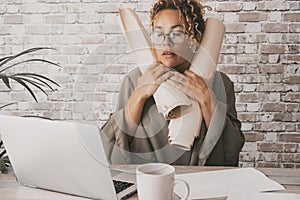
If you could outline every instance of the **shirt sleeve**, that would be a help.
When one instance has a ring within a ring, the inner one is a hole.
[[[130,162],[129,149],[128,140],[129,142],[129,136],[127,133],[127,127],[125,119],[125,114],[124,109],[130,96],[134,89],[134,87],[128,75],[125,75],[121,85],[116,108],[116,111],[112,114],[110,116],[106,123],[101,127],[100,132],[102,137],[102,141],[105,149],[107,158],[110,163],[117,164],[124,164]]]

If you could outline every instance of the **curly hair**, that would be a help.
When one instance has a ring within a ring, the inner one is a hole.
[[[184,31],[194,40],[195,40],[200,43],[205,27],[205,23],[203,17],[205,8],[206,9],[211,10],[211,7],[202,4],[196,0],[158,0],[152,7],[151,11],[150,12],[151,24],[153,28],[154,24],[155,18],[158,12],[165,9],[173,9],[178,11],[180,20],[183,25]]]

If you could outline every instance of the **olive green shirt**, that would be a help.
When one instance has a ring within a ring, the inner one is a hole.
[[[113,164],[138,164],[150,162],[161,162],[179,165],[192,165],[237,166],[239,158],[239,153],[244,144],[245,140],[243,133],[241,131],[241,124],[237,117],[235,106],[235,97],[233,84],[230,80],[224,73],[218,72],[215,75],[212,88],[218,101],[208,130],[203,120],[202,123],[199,137],[195,138],[193,145],[190,151],[184,151],[172,146],[168,142],[168,127],[169,121],[164,118],[162,114],[157,111],[156,105],[153,97],[151,97],[145,102],[141,118],[140,123],[134,133],[128,131],[125,121],[124,109],[130,96],[137,86],[137,79],[142,75],[138,67],[124,77],[120,90],[116,111],[110,115],[110,119],[101,127],[101,133],[108,159]],[[191,123],[196,123],[192,120]]]

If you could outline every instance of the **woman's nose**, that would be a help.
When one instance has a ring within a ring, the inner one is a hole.
[[[165,46],[169,46],[173,45],[172,41],[170,40],[169,35],[165,35],[165,38],[163,44]]]

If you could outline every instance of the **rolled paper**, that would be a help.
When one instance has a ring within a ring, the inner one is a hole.
[[[199,75],[203,77],[208,77],[211,72],[216,70],[217,65],[220,52],[225,32],[225,27],[223,23],[217,19],[215,18],[208,18],[205,23],[206,25],[202,40],[200,46],[193,59],[191,63],[191,65],[190,70]]]
[[[186,96],[183,92],[164,81],[153,95],[159,112],[163,114],[166,119],[171,120],[169,126],[169,134],[168,138],[170,144],[185,150],[190,150],[196,136],[199,136],[202,119],[202,115],[199,104]],[[215,71],[225,31],[225,27],[221,21],[209,17],[206,21],[206,28],[199,48],[195,55],[191,64],[190,70],[201,76],[206,77],[210,74],[211,71]],[[137,63],[142,73],[143,73],[150,64],[158,60],[155,51],[149,38],[146,30],[134,11],[129,8],[122,8],[119,13],[124,31],[128,42],[134,54]]]
[[[145,71],[148,66],[157,60],[157,56],[156,53],[148,36],[147,30],[146,30],[136,14],[132,9],[128,8],[123,8],[119,10],[119,14],[123,31],[125,34],[128,42],[134,55],[136,62],[140,69],[142,73]]]
[[[206,21],[206,25],[202,40],[200,45],[191,63],[190,70],[199,75],[205,78],[209,76],[211,72],[216,70],[216,69],[225,31],[225,27],[222,22],[215,18],[208,18]],[[195,137],[199,136],[201,125],[203,119],[201,110],[199,105],[193,104],[191,112],[175,120],[172,120],[169,125],[169,143],[180,148],[184,150],[189,150],[193,144]],[[195,119],[199,119],[199,120],[195,122]],[[201,113],[198,115],[196,114]]]
[[[201,125],[200,122],[202,122],[202,117],[200,108],[198,102],[191,100],[192,105],[190,111],[186,114],[179,118],[171,120],[169,124],[169,133],[168,140],[170,144],[176,147],[186,151],[190,150],[193,144],[195,138],[199,136],[200,132]]]

